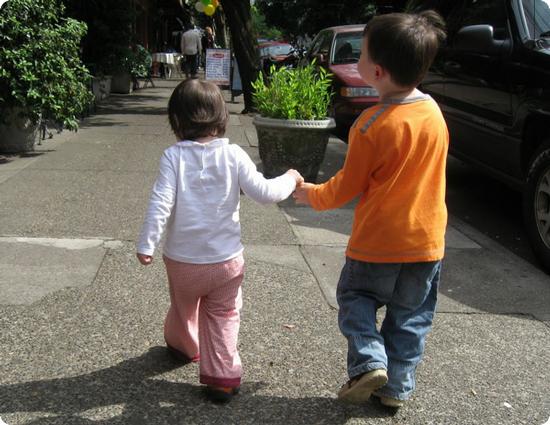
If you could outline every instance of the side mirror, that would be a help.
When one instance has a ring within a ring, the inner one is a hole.
[[[490,25],[474,25],[461,28],[457,33],[454,40],[454,48],[459,51],[474,53],[478,53],[492,56],[497,55],[501,52],[502,47],[509,41],[505,40],[495,40],[493,27]]]

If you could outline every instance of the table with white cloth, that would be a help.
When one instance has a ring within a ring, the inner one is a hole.
[[[160,63],[164,65],[167,77],[169,78],[173,75],[180,73],[179,69],[179,65],[182,55],[178,53],[164,53],[161,52],[157,53],[152,53],[152,62],[155,63],[155,62]]]

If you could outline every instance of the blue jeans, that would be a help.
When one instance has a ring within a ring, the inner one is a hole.
[[[431,327],[435,311],[441,266],[441,261],[410,263],[371,263],[355,260],[348,257],[342,270],[337,289],[337,300],[340,307],[338,317],[340,330],[348,342],[348,374],[351,378],[375,369],[387,369],[389,382],[376,393],[402,400],[408,399],[415,387],[415,370],[423,355],[425,338]],[[376,311],[385,304],[387,311],[379,332],[376,327]]]

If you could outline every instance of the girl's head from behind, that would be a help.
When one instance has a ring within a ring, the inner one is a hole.
[[[196,79],[188,79],[179,84],[175,89],[170,98],[168,105],[168,112],[170,124],[174,133],[179,140],[194,140],[205,137],[214,136],[219,137],[224,136],[228,119],[228,114],[223,96],[218,86],[208,81]]]

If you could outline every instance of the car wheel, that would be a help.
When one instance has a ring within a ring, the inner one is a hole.
[[[550,140],[544,143],[534,156],[530,164],[525,190],[523,196],[523,210],[526,229],[532,249],[544,268],[550,272]]]

